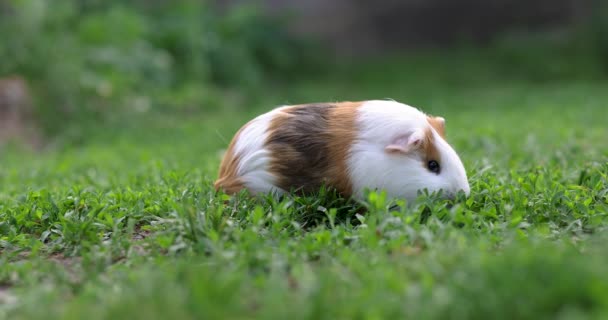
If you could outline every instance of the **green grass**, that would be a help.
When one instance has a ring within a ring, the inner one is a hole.
[[[90,129],[81,146],[56,148],[39,155],[15,148],[3,149],[0,162],[0,317],[15,319],[198,319],[202,318],[339,319],[523,319],[583,319],[608,317],[608,252],[606,230],[608,223],[608,149],[606,125],[608,93],[605,82],[577,81],[533,82],[514,77],[502,78],[480,64],[472,74],[466,70],[478,62],[454,60],[450,63],[390,63],[361,66],[321,80],[284,85],[252,103],[242,102],[211,113],[188,115],[150,115]],[[238,127],[251,117],[281,103],[370,99],[393,98],[446,118],[448,139],[460,154],[470,175],[471,197],[450,203],[428,196],[395,210],[380,195],[370,195],[367,214],[357,215],[354,207],[330,194],[292,200],[255,202],[240,195],[224,204],[225,196],[214,194],[211,188],[220,161],[219,154]]]

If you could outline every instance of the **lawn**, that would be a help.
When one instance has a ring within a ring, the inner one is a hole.
[[[317,79],[269,87],[261,99],[239,100],[201,113],[152,113],[89,128],[80,145],[57,148],[37,154],[18,148],[2,149],[0,164],[0,316],[9,319],[258,319],[583,319],[608,317],[608,236],[608,183],[607,82],[581,79],[531,80],[485,68],[475,61],[453,59],[449,62],[395,61],[363,65]],[[231,199],[212,190],[222,152],[235,132],[246,120],[279,104],[390,98],[419,107],[426,112],[447,118],[447,136],[464,161],[472,188],[470,198],[447,202],[422,194],[418,201],[395,209],[378,194],[370,194],[367,213],[357,214],[354,207],[329,193],[291,200],[255,202],[241,195]]]

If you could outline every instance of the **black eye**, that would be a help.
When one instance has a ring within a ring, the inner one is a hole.
[[[440,170],[440,166],[438,162],[434,160],[430,160],[432,161],[429,161],[427,165],[428,165],[428,169],[432,172],[439,174]]]

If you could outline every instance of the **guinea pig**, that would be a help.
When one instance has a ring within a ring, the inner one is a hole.
[[[465,169],[458,155],[445,139],[445,120],[441,117],[430,116],[411,106],[394,101],[371,100],[358,102],[319,103],[284,106],[274,109],[251,120],[236,133],[224,155],[214,187],[228,194],[235,194],[244,189],[255,195],[271,193],[278,196],[295,192],[309,193],[317,191],[323,186],[334,189],[343,197],[364,200],[365,190],[380,191],[384,190],[389,198],[413,201],[423,189],[433,192],[441,190],[444,198],[452,198],[461,190],[468,196],[470,189]]]

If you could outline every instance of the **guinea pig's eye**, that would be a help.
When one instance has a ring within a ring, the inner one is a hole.
[[[427,165],[429,170],[434,173],[439,174],[440,170],[440,166],[438,162],[434,160],[430,160]]]

